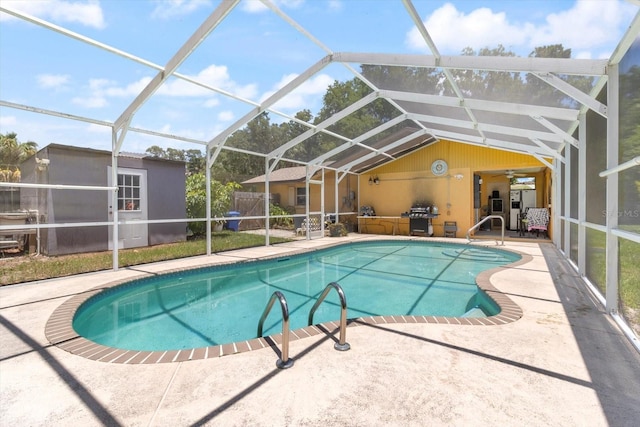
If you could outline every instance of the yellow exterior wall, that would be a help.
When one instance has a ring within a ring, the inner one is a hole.
[[[475,213],[473,207],[473,174],[482,171],[544,167],[543,164],[532,156],[443,140],[359,176],[360,206],[366,205],[374,207],[377,216],[399,216],[417,202],[424,202],[437,206],[439,210],[439,217],[433,220],[435,236],[444,236],[443,221],[457,221],[458,237],[462,237],[475,222]],[[494,177],[490,174],[483,174],[481,206],[488,204],[488,197],[495,188],[499,190],[507,209],[509,201],[509,180],[504,176]],[[545,173],[536,174],[537,206],[547,206]],[[431,165],[436,160],[445,160],[448,166],[448,172],[442,176],[434,176],[431,171]],[[369,185],[369,177],[378,177],[379,184]],[[381,228],[379,232],[388,232],[389,227]],[[456,179],[455,175],[462,175],[461,179]]]

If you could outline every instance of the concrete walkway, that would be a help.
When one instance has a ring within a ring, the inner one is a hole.
[[[523,318],[502,326],[473,326],[430,324],[383,324],[349,327],[346,334],[352,350],[340,353],[332,348],[337,335],[320,335],[291,342],[290,354],[296,365],[286,370],[276,369],[277,349],[270,348],[203,360],[147,365],[112,364],[92,361],[50,345],[43,334],[50,314],[67,299],[96,286],[146,273],[210,264],[230,259],[256,258],[320,247],[352,239],[367,239],[375,236],[353,234],[348,237],[296,241],[280,245],[181,260],[0,288],[0,424],[4,426],[177,426],[205,425],[228,426],[484,426],[488,425],[565,426],[637,426],[640,419],[640,357],[585,288],[579,278],[549,243],[507,242],[506,247],[532,255],[532,261],[494,274],[490,281],[523,309]]]

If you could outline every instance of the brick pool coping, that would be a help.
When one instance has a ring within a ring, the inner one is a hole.
[[[45,335],[50,343],[67,352],[92,360],[108,363],[133,364],[154,364],[206,359],[282,345],[282,333],[238,342],[192,349],[161,351],[144,351],[117,349],[96,343],[78,335],[72,327],[73,318],[79,306],[96,294],[108,289],[145,278],[156,274],[145,274],[132,279],[114,281],[74,296],[65,302],[53,312],[45,327]],[[347,329],[360,325],[373,325],[403,323],[418,323],[468,325],[502,325],[514,322],[521,318],[523,314],[522,309],[505,294],[494,287],[489,280],[494,273],[517,267],[529,262],[534,258],[530,255],[509,249],[502,249],[519,254],[521,259],[513,263],[481,272],[476,278],[476,283],[501,309],[499,314],[483,318],[461,317],[421,316],[392,315],[363,317],[349,320]],[[290,331],[290,341],[301,339],[321,334],[334,334],[339,331],[339,321],[331,321]],[[175,269],[161,274],[177,273],[204,267]],[[261,259],[276,258],[279,256],[259,258]]]

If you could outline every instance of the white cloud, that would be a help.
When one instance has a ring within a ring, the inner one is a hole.
[[[505,40],[510,44],[520,45],[526,41],[526,27],[512,25],[508,21],[505,13],[494,13],[490,8],[479,8],[468,14],[457,10],[453,4],[447,3],[433,12],[424,23],[440,53],[459,53],[473,42],[472,48],[476,49],[484,47],[495,47],[499,44],[505,45]],[[406,41],[410,48],[423,51],[428,50],[426,43],[416,28],[413,28],[407,35]]]
[[[156,0],[157,4],[151,15],[154,18],[165,20],[187,15],[201,8],[206,8],[211,6],[211,0],[164,0],[162,1]]]
[[[208,99],[204,102],[203,106],[206,108],[212,108],[218,106],[220,103],[219,99],[217,97],[213,97],[213,98]]]
[[[73,97],[71,101],[74,104],[87,108],[95,109],[96,108],[101,108],[109,104],[103,96],[95,96],[83,97]]]
[[[72,103],[88,108],[101,108],[109,105],[107,97],[132,97],[138,94],[152,78],[146,77],[123,88],[117,87],[115,82],[107,79],[101,79],[97,78],[88,80],[88,88],[83,89],[83,93],[87,93],[87,96],[77,96],[72,98]]]
[[[530,46],[541,46],[560,42],[567,48],[587,50],[597,49],[608,44],[617,43],[622,35],[618,30],[623,19],[632,15],[637,8],[630,4],[618,1],[609,1],[605,3],[591,0],[578,0],[572,8],[558,13],[554,13],[547,16],[545,25],[535,29],[530,36]]]
[[[102,9],[98,0],[89,0],[85,2],[75,2],[64,0],[42,0],[36,1],[14,0],[3,0],[4,7],[18,11],[44,19],[55,21],[53,22],[64,23],[75,22],[90,27],[101,29],[106,28]],[[0,14],[0,20],[14,19],[10,15],[4,14]]]
[[[196,75],[190,77],[209,86],[221,89],[243,98],[247,99],[251,99],[255,97],[257,93],[257,85],[253,84],[241,85],[232,80],[226,66],[210,65]],[[169,80],[159,88],[158,93],[167,96],[187,96],[198,97],[214,95],[216,93],[178,78]]]
[[[218,114],[217,119],[220,121],[224,122],[228,122],[234,119],[235,118],[235,114],[231,111],[227,110],[228,111],[223,111]]]
[[[71,76],[67,75],[40,74],[42,75],[35,76],[39,86],[46,89],[51,88],[55,89],[59,89],[65,86],[69,81],[70,77]]]
[[[86,129],[87,131],[94,134],[111,135],[112,131],[110,127],[98,125],[93,123],[89,123]]]
[[[320,74],[306,81],[297,88],[275,104],[273,108],[297,111],[321,104],[321,97],[325,94],[327,89],[335,80],[330,76],[326,74]],[[261,102],[268,98],[298,76],[295,74],[290,74],[282,77],[280,81],[275,86],[274,90],[265,93],[261,98]]]
[[[11,116],[5,115],[0,115],[0,129],[6,128],[7,127],[14,126],[17,122],[17,120],[15,116],[9,115]],[[7,132],[2,132],[5,133]]]
[[[328,5],[328,9],[334,11],[339,11],[343,9],[343,4],[341,0],[329,0]]]
[[[244,0],[241,4],[242,10],[248,13],[261,13],[270,10],[261,1],[257,0]],[[271,0],[275,5],[280,8],[288,8],[295,9],[300,7],[304,4],[304,0]]]
[[[241,3],[242,10],[248,13],[259,13],[267,11],[269,9],[263,3],[258,0],[246,0]]]
[[[149,75],[123,86],[119,86],[114,80],[94,78],[89,80],[88,86],[85,90],[86,96],[78,96],[72,99],[73,103],[89,108],[100,108],[108,105],[108,98],[134,98],[147,86],[152,79]],[[245,85],[240,85],[231,79],[226,66],[211,65],[196,75],[191,77],[207,85],[221,89],[245,99],[254,99],[257,95],[257,85],[253,83]],[[178,78],[171,78],[158,88],[156,95],[171,97],[196,97],[207,98],[203,106],[210,108],[219,105],[218,93]]]
[[[592,59],[592,57],[591,52],[587,51],[583,51],[575,52],[577,51],[572,51],[572,57],[578,59]]]
[[[104,94],[105,96],[114,97],[130,97],[137,96],[149,83],[153,79],[150,77],[144,77],[123,87],[117,87],[114,82],[104,79],[92,79],[90,82],[90,88],[96,93]]]
[[[425,26],[440,52],[444,54],[457,54],[469,46],[476,50],[486,47],[493,48],[501,44],[506,48],[522,55],[527,55],[536,47],[552,44],[561,44],[566,48],[580,51],[581,57],[603,56],[594,53],[614,44],[621,36],[619,30],[621,22],[626,20],[635,13],[635,7],[621,0],[609,0],[605,2],[589,0],[577,0],[573,7],[564,11],[547,15],[543,22],[511,22],[505,12],[495,12],[488,8],[478,8],[467,14],[458,10],[453,4],[448,3],[437,9],[425,20]],[[417,29],[413,28],[407,34],[406,43],[412,50],[429,51],[427,46]]]

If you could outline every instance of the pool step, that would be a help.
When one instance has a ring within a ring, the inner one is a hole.
[[[443,255],[463,260],[482,261],[503,262],[508,261],[506,258],[499,254],[482,250],[471,248],[461,248],[457,249],[447,249],[442,252]]]
[[[487,317],[487,316],[483,310],[479,307],[474,307],[466,312],[460,317],[473,318],[482,318]]]

